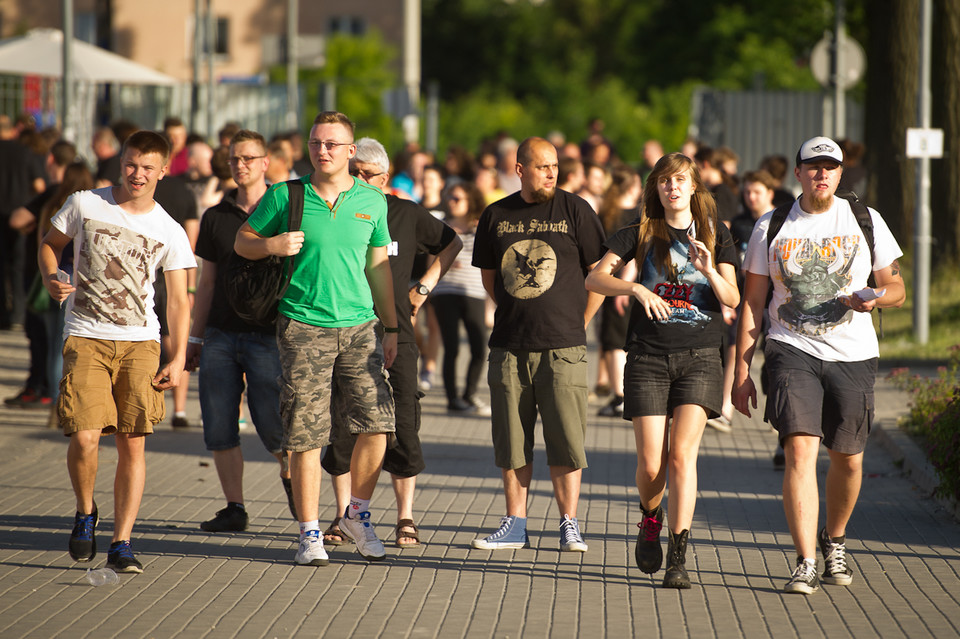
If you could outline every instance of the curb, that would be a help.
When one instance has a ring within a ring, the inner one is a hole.
[[[960,522],[960,502],[935,495],[934,492],[940,483],[935,470],[925,454],[909,435],[898,428],[895,424],[889,425],[883,420],[878,420],[874,425],[873,435],[877,438],[878,442],[891,456],[897,464],[901,466],[903,475],[909,478],[924,494],[928,495],[933,499],[956,520]]]

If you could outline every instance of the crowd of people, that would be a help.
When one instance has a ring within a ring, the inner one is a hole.
[[[421,544],[414,509],[416,478],[427,466],[419,440],[420,396],[442,382],[449,413],[490,417],[494,462],[501,469],[506,511],[495,531],[472,542],[475,549],[497,550],[529,547],[526,515],[538,416],[559,515],[559,550],[587,552],[577,513],[584,468],[588,404],[600,402],[599,415],[631,421],[635,433],[640,510],[635,556],[640,571],[655,575],[665,564],[660,531],[668,526],[664,588],[690,588],[685,562],[695,512],[698,449],[706,426],[730,433],[735,410],[748,415],[758,402],[749,366],[763,336],[766,418],[778,431],[777,467],[784,469],[784,505],[799,560],[784,592],[811,594],[823,583],[850,584],[844,534],[859,491],[878,350],[869,312],[904,301],[897,244],[879,215],[845,192],[862,184],[861,146],[817,137],[802,143],[795,160],[796,194],[787,188],[788,158],[773,155],[740,176],[736,152],[689,142],[677,153],[648,140],[638,165],[623,160],[596,118],[580,145],[556,132],[518,142],[505,134],[483,143],[475,155],[454,144],[442,158],[412,145],[390,158],[378,140],[356,137],[354,123],[343,113],[321,112],[305,140],[298,131],[271,138],[228,123],[215,149],[173,117],[156,133],[122,121],[97,130],[91,143],[98,163],[93,171],[55,131],[33,131],[29,119],[0,118],[3,327],[22,325],[30,342],[31,368],[23,390],[6,404],[50,410],[50,422],[70,438],[66,461],[77,504],[68,552],[78,562],[94,558],[99,514],[93,495],[100,434],[115,433],[119,458],[115,481],[114,532],[107,565],[121,572],[142,572],[130,542],[145,482],[145,437],[166,417],[164,390],[173,395],[172,427],[187,428],[187,375],[198,370],[204,444],[213,457],[227,506],[199,526],[209,532],[241,531],[249,526],[243,493],[243,400],[264,447],[277,459],[282,488],[300,531],[296,564],[326,566],[326,547],[352,543],[369,562],[386,557],[370,507],[381,470],[389,472],[396,499],[395,546],[405,548]],[[226,290],[232,261],[271,256],[292,261],[292,276],[273,323],[254,323],[235,312]],[[821,441],[830,451],[825,525],[818,530],[817,452]],[[318,516],[322,470],[331,475],[337,516],[322,532]],[[594,317],[599,355],[592,387],[587,378],[587,330]],[[469,351],[465,379],[458,379],[462,323]],[[486,359],[489,406],[479,389]],[[816,570],[816,545],[825,560],[822,578]]]

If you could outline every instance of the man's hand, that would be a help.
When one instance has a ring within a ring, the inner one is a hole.
[[[382,342],[384,357],[385,368],[389,369],[392,365],[397,354],[398,348],[398,334],[394,333],[386,333],[383,337]]]
[[[174,360],[166,364],[157,374],[153,380],[152,385],[158,390],[163,391],[175,388],[179,384],[181,375],[184,369],[183,362]]]
[[[283,257],[297,255],[300,251],[304,242],[304,231],[293,231],[284,233],[268,238],[267,243],[267,247],[270,254]]]
[[[59,272],[44,277],[43,281],[44,285],[52,299],[58,303],[65,301],[76,289],[67,281],[65,282],[60,280]]]
[[[418,294],[416,285],[409,290],[408,296],[411,308],[410,317],[414,318],[417,314],[419,310],[428,298],[429,296]]]
[[[192,372],[198,368],[202,349],[202,345],[200,344],[188,343],[186,351],[186,357],[185,370]]]
[[[750,406],[757,409],[757,395],[755,386],[751,377],[748,374],[745,379],[741,381],[735,381],[732,391],[732,401],[735,407],[739,412],[748,417],[751,417]]]

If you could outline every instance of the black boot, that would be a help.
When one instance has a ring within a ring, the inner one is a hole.
[[[660,534],[664,519],[662,507],[658,506],[654,511],[650,512],[643,510],[643,520],[636,525],[641,529],[638,533],[635,549],[635,556],[637,564],[641,571],[648,574],[653,574],[661,569],[663,557],[660,539]]]
[[[671,530],[668,535],[667,567],[663,583],[663,588],[688,589],[692,586],[684,566],[689,530],[685,530],[675,535]]]

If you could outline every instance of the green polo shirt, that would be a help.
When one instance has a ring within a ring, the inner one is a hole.
[[[391,242],[387,225],[387,206],[383,192],[355,178],[353,187],[341,194],[331,208],[315,191],[308,175],[299,179],[306,186],[302,227],[304,243],[295,260],[295,268],[290,285],[279,305],[279,312],[292,319],[315,326],[334,328],[356,326],[375,319],[372,295],[365,274],[367,248],[386,246]],[[270,187],[248,221],[253,230],[265,237],[274,236],[287,231],[289,194],[286,184],[280,183]]]

